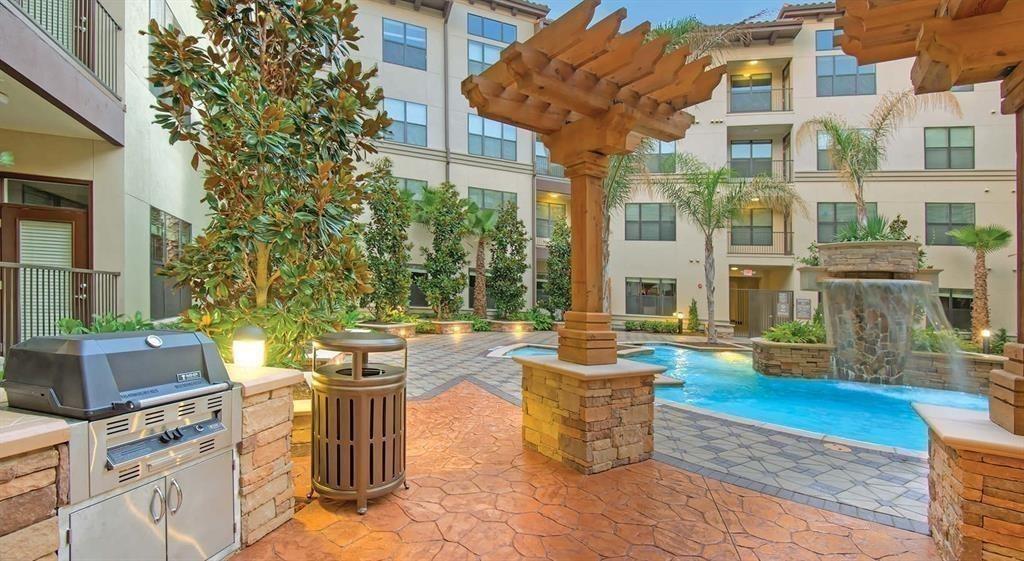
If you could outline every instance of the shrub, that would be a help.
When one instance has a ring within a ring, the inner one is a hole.
[[[82,321],[75,318],[63,318],[57,322],[58,330],[64,334],[79,334],[138,331],[154,329],[154,324],[149,320],[143,319],[141,312],[137,311],[133,316],[115,315],[116,314],[94,315],[92,325],[86,326]],[[174,328],[169,325],[160,327],[168,330]]]
[[[518,208],[515,203],[508,201],[500,208],[494,229],[491,256],[491,267],[487,281],[494,299],[494,305],[499,319],[510,319],[520,313],[525,305],[527,289],[523,282],[523,276],[528,269],[527,256],[528,238],[525,225],[518,217]]]
[[[554,325],[554,320],[550,311],[540,307],[535,307],[530,310],[517,314],[513,319],[516,321],[528,321],[533,323],[533,329],[536,331],[550,331]]]
[[[701,331],[699,316],[696,299],[692,299],[688,309],[687,331],[696,333]]]
[[[430,248],[423,248],[426,275],[420,285],[430,306],[439,320],[446,320],[461,307],[462,297],[467,281],[466,265],[467,253],[462,241],[466,229],[467,210],[454,185],[446,182],[436,190],[436,203],[429,208],[429,217],[432,236],[432,244]]]
[[[639,331],[655,333],[676,334],[679,330],[677,321],[659,320],[643,320],[639,321],[631,320],[625,321],[625,329],[628,331]]]
[[[820,255],[818,246],[816,242],[812,242],[807,248],[808,256],[799,258],[798,261],[804,265],[816,267],[821,265]]]
[[[453,318],[458,321],[467,321],[472,322],[472,331],[477,332],[488,332],[492,331],[490,324],[487,319],[482,318],[471,312],[461,312],[454,315]]]
[[[863,226],[856,222],[851,222],[838,230],[834,241],[841,242],[874,241],[905,241],[911,239],[906,232],[907,222],[902,216],[898,216],[891,222],[882,216],[871,216]]]
[[[431,334],[436,332],[436,329],[432,323],[428,320],[418,319],[415,326],[415,332],[419,334]]]
[[[391,160],[384,158],[374,164],[368,183],[370,220],[364,235],[367,263],[371,275],[373,292],[363,298],[377,322],[393,322],[402,315],[408,302],[412,277],[409,266],[411,245],[408,240],[408,232],[412,219],[411,206],[408,199],[402,196],[396,179],[392,174]]]
[[[912,350],[923,352],[946,353],[958,350],[969,352],[980,352],[979,346],[971,341],[962,338],[955,330],[937,330],[930,326],[913,330],[912,337]]]
[[[1001,328],[997,330],[990,343],[990,354],[1003,355],[1005,348],[1005,344],[1011,341],[1006,328]]]
[[[815,322],[791,321],[774,325],[763,333],[763,338],[769,341],[780,343],[813,344],[822,344],[826,342],[826,335],[824,326]]]
[[[548,247],[549,255],[547,263],[548,268],[547,281],[545,288],[549,300],[548,307],[553,311],[561,313],[571,309],[571,233],[565,217],[555,221]]]

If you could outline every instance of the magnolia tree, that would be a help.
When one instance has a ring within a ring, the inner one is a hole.
[[[522,280],[523,274],[528,270],[527,257],[528,238],[525,225],[518,217],[518,209],[515,203],[508,201],[500,208],[494,230],[491,257],[491,266],[489,278],[490,292],[493,296],[498,319],[504,320],[515,319],[525,306],[527,289]]]
[[[386,158],[375,163],[368,183],[370,220],[364,236],[367,261],[372,280],[373,292],[367,295],[365,300],[376,321],[391,322],[401,320],[409,299],[411,283],[411,271],[409,267],[411,244],[408,240],[408,230],[412,221],[412,211],[409,199],[403,196],[397,180],[392,174],[392,163]]]
[[[547,281],[545,288],[548,299],[548,305],[552,312],[562,314],[571,309],[571,233],[566,219],[563,217],[555,222],[548,245],[549,256],[547,260]]]
[[[186,142],[195,149],[192,166],[203,171],[210,224],[164,272],[192,291],[195,306],[184,317],[186,324],[210,333],[225,348],[236,325],[254,323],[268,333],[268,363],[293,364],[301,360],[303,345],[312,337],[338,327],[341,313],[369,291],[367,264],[359,248],[359,229],[356,222],[364,200],[365,177],[356,173],[355,164],[374,150],[370,142],[390,123],[378,108],[384,94],[369,83],[377,71],[347,57],[359,38],[354,4],[339,1],[295,2],[283,0],[195,0],[194,5],[204,37],[187,36],[174,27],[161,28],[154,20],[149,23],[151,82],[164,92],[157,98],[155,122],[168,131],[171,143]]]
[[[428,214],[425,218],[431,229],[432,239],[430,248],[423,248],[425,275],[420,285],[428,303],[435,313],[437,320],[447,320],[460,309],[463,301],[463,292],[467,283],[467,252],[462,242],[463,238],[466,234],[468,210],[453,184],[445,182],[438,189],[432,189],[428,197],[433,202],[425,209]]]

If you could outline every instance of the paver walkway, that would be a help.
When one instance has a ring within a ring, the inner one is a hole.
[[[315,501],[298,511],[296,518],[233,558],[241,561],[394,560],[437,561],[482,560],[671,560],[802,561],[806,560],[907,561],[935,559],[929,537],[786,501],[697,475],[654,460],[592,476],[583,476],[521,446],[519,408],[463,381],[436,397],[409,404],[409,489],[372,502],[366,516],[356,515],[353,504]],[[308,460],[296,459],[297,495],[308,489]]]
[[[820,438],[782,432],[755,424],[738,422],[681,408],[672,402],[657,399],[655,417],[656,451],[660,459],[687,470],[768,494],[899,528],[927,533],[927,461],[921,458],[855,446],[836,446]],[[410,341],[410,371],[408,392],[411,399],[427,399],[465,379],[512,403],[519,404],[521,394],[521,367],[510,358],[487,358],[488,350],[515,343],[555,344],[557,336],[551,332],[525,334],[473,333],[451,336],[419,336]],[[619,342],[668,341],[682,339],[674,336],[619,332]],[[402,360],[397,354],[391,360]]]

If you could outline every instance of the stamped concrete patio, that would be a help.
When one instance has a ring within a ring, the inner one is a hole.
[[[296,518],[235,558],[244,560],[337,559],[438,559],[619,559],[856,560],[885,559],[891,561],[935,558],[932,543],[915,520],[852,506],[829,482],[839,478],[873,494],[883,484],[927,495],[921,460],[872,450],[828,446],[827,442],[727,420],[659,403],[656,410],[658,436],[656,460],[586,478],[522,447],[517,366],[511,359],[486,358],[488,349],[515,342],[553,342],[553,333],[529,334],[473,334],[417,338],[411,341],[408,469],[410,489],[372,503],[368,515],[358,516],[352,504],[300,500]],[[303,496],[308,489],[308,456],[295,457],[295,494]],[[667,339],[646,334],[624,334],[623,340]],[[798,474],[813,484],[788,489]]]

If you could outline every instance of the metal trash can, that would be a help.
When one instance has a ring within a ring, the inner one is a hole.
[[[408,361],[406,341],[402,338],[381,333],[344,332],[325,335],[314,339],[313,360],[315,366],[317,349],[350,353],[350,361],[332,361],[316,369],[312,377],[311,418],[311,499],[314,491],[323,497],[340,500],[356,500],[359,514],[366,513],[368,499],[384,495],[405,484],[406,452],[406,372]],[[404,367],[370,362],[368,353],[387,352],[405,350]]]

